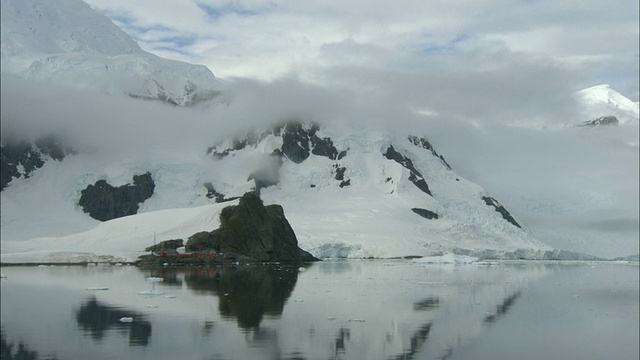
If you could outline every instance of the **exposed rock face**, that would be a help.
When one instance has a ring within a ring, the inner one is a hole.
[[[497,200],[491,197],[489,197],[483,196],[482,198],[486,204],[495,208],[495,210],[501,214],[503,218],[515,226],[519,228],[521,228],[521,227],[515,220],[506,208],[500,204]]]
[[[62,161],[68,154],[75,154],[74,150],[63,146],[55,136],[51,135],[45,137],[39,138],[32,144],[26,141],[22,141],[10,144],[3,144],[0,148],[0,191],[4,189],[13,179],[22,177],[27,178],[37,169],[41,168],[45,163],[48,157],[56,161]]]
[[[173,240],[166,240],[159,243],[155,245],[145,248],[145,251],[150,251],[155,253],[164,252],[168,254],[176,254],[178,248],[184,246],[184,243],[182,239],[175,239]]]
[[[579,126],[584,127],[588,126],[589,127],[607,126],[610,125],[618,125],[619,121],[616,116],[603,116],[592,120],[586,121],[580,124]]]
[[[259,134],[252,132],[243,138],[237,138],[232,141],[231,147],[224,149],[220,148],[220,145],[213,146],[208,149],[208,153],[217,158],[221,158],[229,155],[236,151],[241,150],[249,146],[255,147],[261,141],[270,134],[278,137],[282,137],[283,144],[273,155],[283,156],[295,163],[301,163],[308,158],[310,154],[327,157],[332,160],[340,160],[347,154],[347,150],[339,151],[335,147],[331,138],[318,136],[319,126],[315,124],[306,125],[298,121],[290,121]]]
[[[400,164],[405,168],[410,171],[409,180],[417,187],[422,191],[432,196],[429,188],[421,173],[417,170],[410,159],[396,151],[393,146],[389,146],[387,150],[383,155],[386,159],[392,160]]]
[[[310,145],[309,132],[304,129],[301,123],[291,123],[286,126],[282,135],[283,142],[282,149],[283,154],[290,160],[297,164],[301,163],[309,157],[310,153]]]
[[[216,203],[218,203],[230,201],[237,199],[239,197],[236,197],[226,198],[225,195],[217,191],[213,186],[211,182],[206,182],[203,184],[207,191],[206,197],[210,199],[215,199]]]
[[[224,208],[220,215],[221,227],[211,232],[202,232],[195,234],[187,240],[186,251],[201,251],[212,250],[218,252],[239,254],[258,261],[286,261],[295,262],[316,261],[317,259],[307,252],[299,248],[297,239],[293,230],[284,215],[283,208],[279,205],[264,206],[261,199],[255,193],[247,193],[241,197],[238,205]]]
[[[86,189],[82,190],[79,205],[83,207],[84,212],[89,214],[93,218],[98,220],[105,221],[125,216],[136,214],[139,208],[139,204],[152,196],[155,188],[155,184],[149,172],[141,175],[135,175],[133,178],[133,185],[129,184],[118,187],[113,187],[104,180],[99,180],[93,185],[89,185]]]
[[[427,219],[437,219],[439,218],[438,214],[429,210],[420,208],[412,208],[411,210],[415,213]]]
[[[270,135],[283,138],[281,148],[276,148],[270,155],[270,160],[263,168],[253,171],[247,180],[255,180],[255,193],[260,194],[260,189],[279,184],[279,170],[286,159],[298,164],[302,163],[312,155],[327,157],[331,160],[340,160],[348,154],[346,150],[340,151],[335,147],[331,138],[318,136],[319,124],[304,124],[299,121],[289,121],[261,133],[251,132],[244,138],[234,138],[226,149],[219,144],[208,148],[207,153],[218,160],[248,147],[257,147],[260,142]],[[350,179],[344,179],[345,168],[336,163],[336,180],[340,181],[340,188],[350,185]],[[216,202],[221,202],[225,199],[225,195],[216,191],[211,183],[204,184],[208,191],[207,197],[216,199]]]
[[[416,146],[421,147],[431,152],[434,156],[439,158],[446,167],[450,170],[451,170],[451,168],[442,155],[438,155],[438,154],[430,143],[424,138],[411,135],[407,137],[409,141]]]

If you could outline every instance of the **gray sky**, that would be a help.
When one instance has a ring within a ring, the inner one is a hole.
[[[136,40],[143,49],[163,57],[207,65],[220,78],[243,77],[266,80],[288,77],[319,83],[338,80],[334,76],[353,72],[389,74],[408,77],[438,74],[459,81],[467,75],[501,77],[503,81],[535,81],[538,74],[551,67],[553,76],[568,90],[577,90],[605,82],[634,101],[638,101],[639,57],[639,4],[637,0],[571,0],[421,1],[409,0],[387,1],[305,1],[143,0],[84,0],[93,7],[108,16]]]

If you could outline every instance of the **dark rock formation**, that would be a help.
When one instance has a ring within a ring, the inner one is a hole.
[[[410,159],[396,151],[393,146],[390,145],[387,150],[383,155],[386,159],[392,160],[400,164],[408,170],[410,171],[409,180],[417,187],[422,191],[432,196],[429,187],[421,173],[417,170]]]
[[[203,184],[207,191],[206,197],[210,199],[215,199],[216,203],[219,203],[231,201],[239,198],[240,197],[236,197],[226,198],[225,195],[219,192],[214,188],[212,183],[210,182],[206,182]]]
[[[342,188],[348,186],[350,186],[350,179],[346,179],[345,177],[346,167],[342,166],[341,167],[339,163],[334,165],[335,173],[335,177],[334,175],[335,180],[340,181],[339,187]]]
[[[488,205],[494,207],[496,211],[500,213],[504,219],[508,221],[510,223],[519,228],[521,228],[521,227],[515,220],[509,212],[494,198],[490,197],[483,196],[482,199]]]
[[[26,178],[30,177],[31,173],[44,165],[48,157],[56,161],[61,161],[68,155],[77,153],[73,149],[63,146],[56,136],[50,135],[45,137],[39,138],[32,144],[26,141],[22,141],[0,145],[0,191],[4,189],[13,179],[22,177]]]
[[[428,141],[424,138],[411,135],[407,137],[409,141],[416,146],[423,148],[431,152],[434,156],[439,158],[446,167],[450,170],[451,170],[451,168],[442,155],[438,155],[438,154],[430,143],[429,141]]]
[[[439,218],[438,214],[429,210],[421,208],[412,208],[411,210],[415,213],[427,219],[437,219]]]
[[[220,218],[221,226],[212,232],[201,232],[193,235],[187,240],[186,251],[211,251],[238,254],[257,261],[284,261],[295,262],[316,261],[317,259],[307,252],[299,248],[297,239],[293,230],[284,215],[283,208],[279,205],[264,206],[261,199],[255,193],[247,193],[241,197],[238,205],[226,207],[221,211]]]
[[[230,148],[225,149],[221,149],[219,144],[208,148],[208,153],[217,158],[221,158],[227,156],[232,153],[250,146],[254,147],[268,135],[272,135],[282,137],[283,143],[280,149],[277,149],[273,155],[277,155],[281,157],[285,157],[295,163],[300,163],[307,159],[311,154],[319,156],[324,156],[332,160],[338,160],[342,158],[347,154],[346,150],[339,152],[329,137],[320,138],[317,134],[320,127],[316,124],[307,125],[295,120],[277,126],[260,134],[253,132],[249,133],[246,137],[234,139]]]
[[[152,196],[155,188],[155,185],[150,173],[133,176],[133,185],[129,184],[118,187],[113,187],[104,180],[99,180],[93,185],[89,185],[86,189],[82,190],[79,205],[83,208],[84,212],[89,214],[93,218],[98,220],[105,221],[125,216],[136,214],[139,208],[139,204]]]
[[[158,253],[163,252],[167,254],[176,254],[178,248],[184,246],[184,243],[182,239],[175,239],[173,240],[166,240],[159,243],[155,245],[145,248],[145,251],[149,252]]]
[[[619,121],[616,116],[603,116],[592,120],[586,121],[578,125],[578,126],[585,127],[594,127],[603,126],[618,125]]]
[[[309,134],[303,127],[301,123],[297,122],[293,122],[286,125],[282,134],[283,144],[281,149],[284,155],[290,160],[298,164],[307,159],[310,155]]]

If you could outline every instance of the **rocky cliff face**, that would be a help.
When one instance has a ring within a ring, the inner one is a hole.
[[[586,121],[580,124],[579,126],[584,127],[594,127],[612,125],[618,125],[619,121],[616,116],[601,116],[603,117],[599,117],[592,120]]]
[[[14,178],[29,178],[33,172],[43,166],[47,160],[61,161],[68,155],[76,153],[73,149],[66,147],[53,135],[43,137],[39,138],[32,143],[25,141],[19,141],[12,143],[3,144],[0,148],[0,191],[5,189]]]
[[[218,252],[239,254],[258,261],[283,261],[298,262],[313,261],[318,260],[307,252],[298,247],[298,241],[294,232],[284,214],[283,208],[279,205],[264,206],[261,199],[254,193],[247,193],[241,197],[238,205],[224,208],[220,215],[221,226],[212,232],[203,232],[195,234],[188,239],[186,246],[186,251],[203,251],[212,250]]]
[[[81,192],[81,197],[78,204],[83,208],[84,212],[89,214],[93,218],[98,220],[105,221],[125,216],[136,214],[139,208],[139,204],[152,196],[154,191],[155,185],[150,173],[133,176],[133,184],[129,184],[118,187],[115,187],[109,184],[104,180],[100,180],[93,185],[90,185]]]

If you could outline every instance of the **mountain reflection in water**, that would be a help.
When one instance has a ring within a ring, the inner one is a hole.
[[[152,272],[152,276],[161,277],[166,280],[162,284],[175,285],[180,285],[183,281],[189,289],[197,293],[216,295],[219,299],[219,311],[222,316],[228,318],[236,318],[239,326],[244,329],[258,328],[264,315],[277,316],[281,315],[285,304],[296,284],[299,270],[299,266],[272,264],[246,265],[224,266],[210,268],[188,269],[160,269]],[[178,280],[178,274],[183,272],[182,280]]]
[[[2,281],[1,358],[54,359],[305,359],[439,359],[514,358],[530,360],[541,358],[638,358],[638,266],[610,264],[548,264],[536,262],[458,265],[427,265],[401,261],[326,261],[302,268],[273,264],[238,264],[202,269],[191,268],[143,270],[131,267],[3,267],[8,277]],[[165,296],[140,296],[140,291],[151,285]],[[564,344],[580,344],[580,347],[568,347]]]
[[[128,331],[129,337],[129,345],[134,346],[144,346],[148,345],[151,334],[151,323],[145,320],[143,315],[135,312],[102,304],[94,298],[90,298],[76,311],[76,318],[78,323],[83,331],[87,333],[93,340],[100,341],[104,338],[107,332],[112,329]],[[128,322],[122,322],[121,318],[130,318],[134,321]]]

